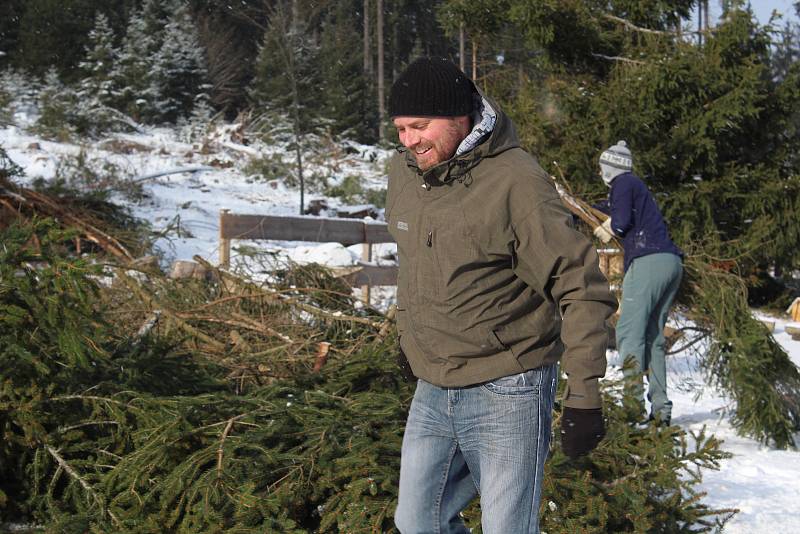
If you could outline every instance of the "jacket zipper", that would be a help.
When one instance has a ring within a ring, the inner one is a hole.
[[[427,235],[427,246],[430,247],[432,246],[432,231],[429,231]]]

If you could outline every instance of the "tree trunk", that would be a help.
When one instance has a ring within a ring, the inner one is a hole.
[[[372,73],[372,59],[370,41],[370,19],[369,15],[370,11],[370,0],[363,0],[363,7],[363,68],[366,78],[369,79]]]
[[[459,26],[459,65],[462,72],[465,71],[465,35],[464,24],[462,21]]]
[[[296,62],[294,56],[296,52],[296,40],[300,38],[298,34],[298,29],[299,11],[298,0],[292,0],[292,10],[290,48],[288,51],[289,57],[293,68],[290,69],[290,76],[292,95],[293,121],[293,129],[296,158],[296,171],[300,188],[300,199],[299,214],[303,216],[304,210],[304,187],[303,164],[302,151],[301,146],[302,134],[300,126],[300,106],[299,91],[297,81]]]
[[[703,0],[698,0],[698,43],[701,47],[703,43],[703,36],[702,32],[703,28]]]
[[[377,40],[377,65],[378,101],[379,123],[379,138],[382,142],[385,138],[384,133],[385,110],[384,103],[384,58],[383,25],[384,21],[383,6],[383,0],[376,0],[377,10],[376,28]]]
[[[299,101],[297,91],[296,80],[292,79],[292,86],[293,94],[294,136],[296,159],[296,172],[298,177],[300,189],[300,199],[299,214],[304,215],[304,184],[303,165],[301,145],[301,140],[302,136],[300,132]]]
[[[472,78],[473,82],[477,82],[477,54],[478,46],[477,41],[474,37],[472,40]]]

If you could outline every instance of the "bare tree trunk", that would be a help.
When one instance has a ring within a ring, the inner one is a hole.
[[[290,48],[288,52],[289,57],[292,67],[290,70],[290,78],[292,94],[293,122],[293,129],[296,158],[296,171],[299,182],[300,190],[300,201],[299,212],[302,216],[304,212],[304,186],[303,163],[301,144],[302,136],[300,125],[300,116],[299,112],[300,106],[296,67],[294,55],[296,52],[296,40],[300,38],[298,34],[298,29],[299,11],[298,0],[292,0],[292,10]]]
[[[372,59],[370,41],[370,0],[363,0],[363,52],[364,56],[363,61],[363,70],[368,80],[372,72]]]
[[[459,65],[462,72],[465,71],[465,33],[464,24],[462,21],[459,26]]]
[[[477,41],[473,36],[472,43],[472,80],[475,81],[477,80],[477,54],[478,46]]]
[[[296,79],[292,76],[293,106],[293,127],[295,147],[296,157],[296,172],[299,180],[300,190],[300,199],[299,214],[304,215],[304,186],[303,163],[301,145],[300,120],[299,115],[299,103]]]
[[[703,0],[698,0],[698,43],[701,47],[703,43],[703,36],[702,32],[703,28]]]
[[[705,29],[708,30],[710,26],[709,23],[709,4],[708,0],[703,0],[704,8],[704,21]]]
[[[384,141],[384,123],[385,117],[384,94],[384,57],[383,26],[384,22],[383,5],[383,0],[376,0],[377,8],[376,30],[377,36],[377,65],[378,101],[379,123],[379,140]]]

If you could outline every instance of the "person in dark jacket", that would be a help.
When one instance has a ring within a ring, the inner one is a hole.
[[[670,239],[666,224],[653,196],[642,180],[632,173],[633,158],[624,140],[602,152],[599,160],[602,179],[610,189],[608,200],[597,207],[611,216],[601,225],[596,228],[595,235],[607,244],[615,235],[621,239],[624,250],[624,275],[620,316],[616,328],[616,341],[620,355],[635,365],[626,369],[640,377],[645,373],[648,379],[647,397],[651,404],[650,419],[666,425],[670,424],[672,404],[667,395],[664,328],[670,307],[678,290],[682,275],[682,252]],[[634,393],[643,404],[643,388],[638,384]]]
[[[386,214],[389,229],[398,244],[397,326],[401,350],[418,381],[403,437],[399,495],[394,521],[402,533],[468,533],[458,513],[480,493],[483,531],[488,534],[539,533],[539,508],[544,464],[548,453],[559,359],[568,378],[563,405],[561,439],[563,452],[574,458],[594,448],[605,434],[598,381],[605,373],[606,321],[617,305],[599,268],[596,249],[574,226],[551,180],[532,156],[521,149],[511,120],[449,60],[420,57],[399,76],[391,90],[389,110],[402,146],[390,162]]]

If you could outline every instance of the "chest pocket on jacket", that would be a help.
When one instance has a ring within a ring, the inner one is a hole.
[[[434,215],[427,220],[428,234],[426,238],[426,251],[422,255],[426,260],[420,264],[420,287],[422,295],[429,287],[431,297],[438,301],[454,304],[467,296],[470,291],[474,291],[474,264],[479,261],[481,252],[460,211],[450,210],[447,212]]]

